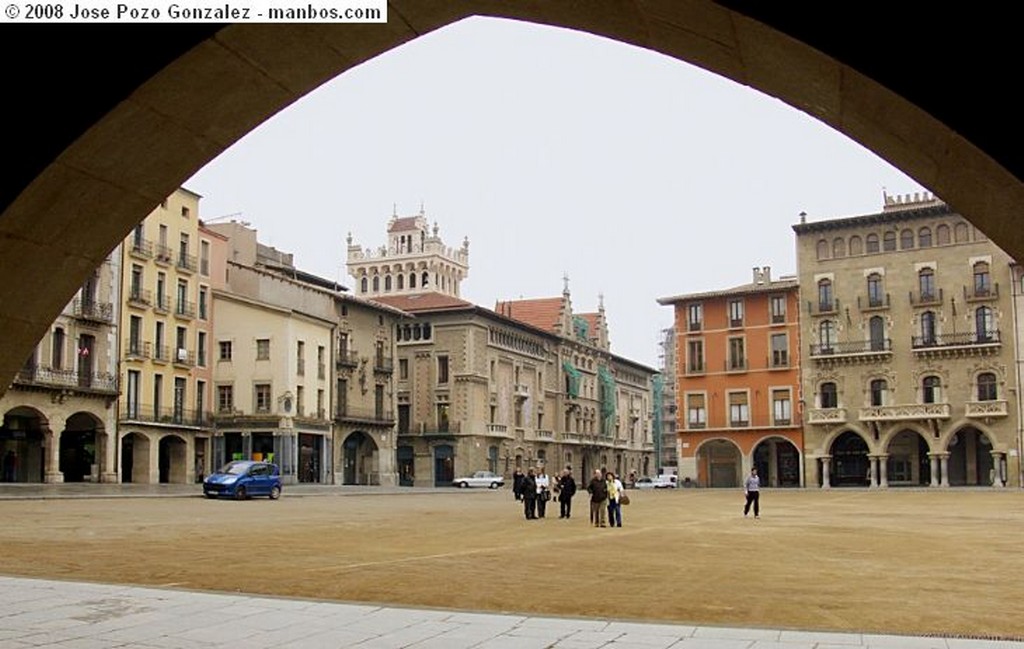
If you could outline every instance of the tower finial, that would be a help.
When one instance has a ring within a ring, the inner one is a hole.
[[[397,202],[393,203],[393,217],[396,218],[397,218]]]
[[[569,293],[569,277],[567,272],[563,272],[563,295],[568,297]]]
[[[604,313],[604,301],[603,303],[604,296],[602,291],[598,295],[599,302],[598,307],[600,312]]]
[[[347,243],[350,247],[352,245],[353,237],[351,231],[349,231],[347,237]]]
[[[424,216],[425,214],[425,207],[424,202],[421,198],[420,215],[420,216]]]

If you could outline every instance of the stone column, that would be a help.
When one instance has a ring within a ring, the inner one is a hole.
[[[888,454],[882,454],[878,456],[879,472],[879,488],[884,489],[888,488],[887,465]]]
[[[160,484],[160,479],[159,451],[161,436],[151,436],[148,451],[148,474],[146,480],[146,484]]]
[[[930,462],[930,487],[935,487],[939,486],[938,478],[939,480],[939,459],[937,455],[933,453],[929,453],[928,455]]]
[[[877,488],[878,484],[879,471],[878,466],[878,456],[874,455],[869,455],[869,466],[868,470],[869,488],[873,489]]]
[[[941,453],[939,455],[941,470],[941,478],[940,487],[949,487],[948,464],[950,453]]]
[[[999,451],[993,450],[990,453],[992,457],[993,467],[993,473],[992,488],[1004,488],[1002,472],[1002,457],[1003,453]]]
[[[822,482],[821,489],[831,489],[830,478],[830,464],[831,456],[821,456],[822,466]]]
[[[60,467],[60,440],[62,432],[66,425],[66,418],[55,415],[49,417],[49,433],[44,433],[44,444],[46,445],[44,455],[44,483],[64,483],[64,477]]]

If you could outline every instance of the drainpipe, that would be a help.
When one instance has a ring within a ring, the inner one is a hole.
[[[1022,297],[1019,292],[1020,286],[1016,280],[1014,271],[1015,263],[1010,263],[1010,271],[1012,306],[1012,313],[1014,344],[1014,361],[1016,385],[1014,391],[1017,403],[1017,428],[1018,484],[1019,488],[1024,487],[1024,465],[1021,461],[1024,448],[1024,421],[1022,421],[1022,407],[1020,389],[1022,383],[1021,374],[1020,339],[1018,321],[1018,307],[1019,301]]]

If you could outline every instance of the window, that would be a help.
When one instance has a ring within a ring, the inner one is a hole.
[[[426,288],[428,286],[429,276],[428,272],[424,271],[422,274],[421,280],[421,284],[420,284],[422,288]]]
[[[928,404],[941,402],[941,382],[938,376],[926,376],[922,382],[922,402]]]
[[[384,285],[384,291],[389,293],[392,289],[392,277],[390,274],[385,276]]]
[[[65,333],[63,328],[57,326],[52,334],[51,365],[53,369],[59,370],[63,369],[64,361],[64,350],[66,338]]]
[[[873,233],[866,236],[866,251],[868,254],[879,253],[879,239],[877,234]]]
[[[918,243],[919,247],[923,248],[932,246],[932,233],[930,228],[926,227],[919,228],[918,237]]]
[[[305,416],[305,401],[304,386],[296,386],[296,415],[300,417]]]
[[[188,292],[188,283],[184,280],[178,280],[177,284],[176,305],[176,313],[180,315],[190,315],[192,310],[187,300]]]
[[[218,360],[223,361],[232,361],[232,341],[219,341],[218,345],[219,347],[219,355]]]
[[[819,338],[821,349],[823,353],[831,353],[832,347],[834,345],[836,337],[835,332],[835,322],[831,320],[823,320],[819,326]]]
[[[400,273],[396,276],[397,290],[403,290],[404,288],[404,275]]]
[[[438,384],[447,384],[449,381],[449,358],[446,356],[437,356],[437,380]]]
[[[271,388],[270,384],[257,384],[254,386],[255,390],[255,411],[259,413],[268,413],[271,409]]]
[[[450,423],[449,418],[449,404],[445,403],[437,403],[437,426],[438,432],[444,433],[449,432]]]
[[[367,293],[368,289],[368,278],[364,277],[362,277],[360,281],[360,291],[363,293]]]
[[[728,306],[730,323],[730,327],[739,327],[743,325],[744,309],[744,304],[742,300],[730,300]]]
[[[855,235],[850,238],[849,245],[849,251],[851,256],[855,255],[859,255],[863,254],[863,244],[862,240],[860,236]]]
[[[886,348],[885,329],[884,319],[879,316],[874,316],[869,321],[870,349],[873,351],[882,351]]]
[[[376,293],[380,292],[380,276],[374,276],[372,280],[373,292]]]
[[[821,384],[819,391],[820,407],[823,409],[833,409],[838,407],[838,402],[837,385],[833,382],[826,382]]]
[[[233,385],[221,385],[217,387],[217,408],[219,413],[232,413],[234,409],[233,400]]]
[[[746,369],[745,346],[745,340],[741,337],[733,337],[728,339],[728,370],[741,370]]]
[[[985,262],[979,262],[973,265],[974,291],[974,296],[988,296],[991,291],[991,282],[989,268],[989,264]]]
[[[886,400],[887,382],[883,379],[875,379],[870,382],[870,406],[882,406],[886,405]]]
[[[200,286],[198,294],[198,317],[204,320],[208,320],[208,288],[204,286]]]
[[[256,339],[256,360],[270,360],[270,339]]]
[[[410,273],[409,276],[409,288],[415,288],[416,286],[416,277],[415,273]]]
[[[182,206],[181,209],[181,216],[184,218],[188,218],[190,215],[190,210],[187,206]]]
[[[140,300],[142,296],[143,278],[143,270],[141,266],[133,265],[131,270],[130,291],[130,299]]]
[[[936,235],[937,245],[946,245],[950,243],[950,230],[949,226],[945,224],[942,224],[936,227]]]
[[[784,425],[790,425],[792,422],[792,404],[790,396],[790,391],[786,389],[772,389],[772,395],[774,424],[777,426]]]
[[[318,379],[322,380],[326,378],[326,367],[325,358],[326,350],[324,345],[318,345],[317,350],[317,371]]]
[[[817,259],[820,260],[829,259],[829,243],[823,239],[818,241],[816,248]]]
[[[336,381],[335,402],[335,412],[336,416],[345,416],[347,413],[347,380],[343,378],[338,378]]]
[[[687,346],[687,373],[699,373],[704,372],[704,365],[703,340],[689,340]]]
[[[325,392],[322,388],[317,390],[316,409],[316,417],[321,419],[325,418],[324,402],[325,398]]]
[[[867,279],[868,301],[869,307],[878,307],[884,304],[882,276],[877,273],[871,273]]]
[[[782,295],[779,295],[770,297],[770,314],[772,323],[781,323],[785,322],[786,314],[786,296]]]
[[[896,250],[896,234],[894,231],[890,231],[883,234],[883,250],[889,252]]]
[[[690,429],[703,429],[707,426],[705,399],[705,394],[687,394],[687,427]]]
[[[934,270],[930,268],[924,268],[919,271],[919,279],[920,301],[927,302],[935,301],[936,297],[935,284],[935,277]]]
[[[832,246],[832,256],[835,258],[841,258],[846,256],[846,250],[845,239],[838,237],[834,239]]]
[[[964,223],[957,223],[954,227],[954,241],[958,243],[963,243],[969,241],[968,230],[968,226]]]
[[[994,373],[988,372],[978,374],[977,381],[977,395],[978,401],[993,401],[997,399],[997,392],[996,377]]]
[[[162,359],[165,361],[168,359],[168,353],[165,347],[165,323],[158,320],[155,324],[155,358]]]
[[[786,334],[772,334],[770,339],[771,349],[771,363],[772,367],[788,367],[788,338]]]
[[[925,311],[921,316],[921,343],[926,346],[930,346],[936,344],[936,314],[932,311]]]
[[[206,367],[207,363],[206,361],[207,351],[207,332],[199,331],[197,338],[197,359],[196,359],[198,367]]]
[[[908,229],[903,229],[900,234],[900,249],[903,250],[910,249],[914,248],[914,234],[912,230]]]
[[[730,392],[728,395],[730,425],[736,427],[744,427],[750,425],[749,414],[748,396],[746,392]]]
[[[209,268],[210,262],[210,244],[208,241],[202,240],[200,244],[200,274],[204,276],[209,276],[210,272]]]
[[[153,413],[158,416],[161,414],[162,404],[162,391],[163,377],[160,373],[153,376]]]
[[[195,415],[197,423],[203,422],[208,420],[208,413],[205,412],[206,392],[206,381],[196,380],[196,386]]]
[[[994,326],[993,312],[991,308],[983,306],[977,309],[975,313],[976,338],[977,342],[992,342],[996,333]]]
[[[697,303],[688,305],[688,331],[700,331],[702,327],[702,322],[703,318],[702,311],[702,304]]]
[[[818,291],[819,311],[824,312],[829,312],[834,310],[834,306],[833,285],[831,279],[823,279],[818,282]]]
[[[302,376],[305,374],[305,366],[304,349],[305,345],[304,341],[297,341],[296,352],[296,361],[297,359],[296,371],[297,375]]]

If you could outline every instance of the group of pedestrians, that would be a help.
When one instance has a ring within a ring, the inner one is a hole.
[[[572,512],[572,501],[577,492],[577,486],[570,467],[566,467],[552,484],[543,466],[535,468],[529,468],[525,474],[517,467],[513,475],[513,493],[516,500],[523,502],[525,519],[530,520],[545,518],[547,504],[556,494],[560,507],[559,519],[570,519]],[[628,497],[625,493],[624,485],[613,472],[597,469],[587,487],[590,498],[590,523],[597,527],[622,527],[622,504],[628,504]]]

